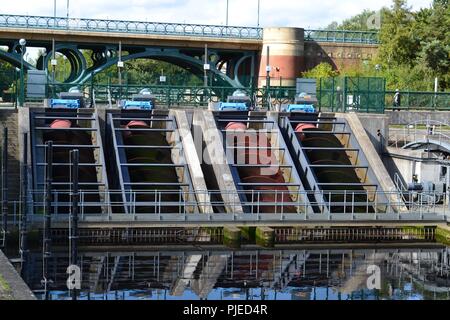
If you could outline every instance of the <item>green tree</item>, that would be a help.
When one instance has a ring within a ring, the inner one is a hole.
[[[14,83],[14,79],[15,75],[14,74],[16,71],[14,67],[8,63],[1,61],[0,62],[0,96],[3,91],[4,91],[10,88],[13,83]]]
[[[419,57],[420,62],[423,62],[426,66],[432,70],[437,74],[445,74],[450,72],[450,62],[449,57],[450,45],[444,45],[440,40],[434,40],[425,44],[423,47]]]
[[[341,23],[333,22],[325,28],[327,29],[334,30],[348,30],[361,31],[365,31],[369,30],[370,23],[368,24],[369,19],[376,14],[376,11],[366,9],[361,13],[355,16],[345,20]]]
[[[329,63],[323,62],[318,65],[314,68],[310,70],[303,73],[302,72],[302,76],[305,78],[314,78],[318,79],[319,78],[334,77],[339,75],[339,72],[333,69],[333,68]]]

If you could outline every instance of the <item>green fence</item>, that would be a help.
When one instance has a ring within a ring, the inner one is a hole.
[[[319,106],[322,111],[341,112],[347,112],[352,111],[370,113],[384,113],[385,105],[385,78],[353,77],[337,77],[335,78],[323,78],[318,80],[317,95],[319,102]]]
[[[217,102],[224,101],[236,91],[237,88],[212,86],[213,87],[189,86],[151,85],[126,85],[102,84],[92,82],[76,86],[83,92],[88,103],[117,105],[120,100],[131,100],[133,95],[138,93],[143,89],[149,89],[155,97],[159,107],[175,108],[176,107],[207,107],[210,102]],[[271,87],[269,91],[267,88],[241,88],[247,95],[251,97],[254,104],[270,110],[274,110],[281,105],[290,103],[295,99],[296,87]],[[66,92],[75,85],[72,84],[46,84],[46,96],[50,98],[58,97],[59,93]],[[43,102],[43,99],[32,99],[27,97],[26,102]]]
[[[226,101],[227,97],[233,94],[236,88],[212,86],[206,88],[201,86],[145,85],[119,85],[99,83],[92,81],[78,86],[83,92],[89,103],[116,105],[120,100],[131,99],[133,94],[137,93],[144,88],[150,89],[155,96],[160,107],[207,107],[209,102]],[[385,83],[384,78],[363,78],[340,77],[336,78],[324,78],[317,81],[317,94],[320,111],[339,112],[347,112],[352,111],[368,113],[382,113],[393,108],[393,99],[395,92],[391,91],[384,91]],[[294,102],[296,92],[296,88],[292,86],[279,86],[286,83],[286,79],[272,79],[270,90],[265,87],[259,88],[242,88],[252,99],[255,105],[272,110],[276,110],[279,106]],[[402,92],[402,110],[433,110],[450,111],[450,92],[443,93],[423,92]],[[12,72],[8,75],[4,74],[0,79],[1,101],[1,106],[17,106],[20,89],[19,72]],[[74,84],[46,84],[46,98],[57,97],[60,92],[67,92]],[[25,91],[26,102],[42,103],[44,99],[34,99],[27,96]]]
[[[401,103],[400,110],[412,110],[435,111],[450,111],[450,92],[440,92],[436,93],[432,92],[413,92],[408,91],[404,92],[401,92]],[[394,110],[393,101],[395,93],[394,91],[387,91],[385,96],[386,106],[386,110]]]

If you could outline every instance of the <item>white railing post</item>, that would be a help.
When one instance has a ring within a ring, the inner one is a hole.
[[[355,217],[355,211],[354,213],[355,205],[354,207],[355,195],[353,191],[352,196],[352,206],[351,204],[352,210],[352,219],[350,220],[354,221]]]
[[[328,220],[331,221],[331,192],[329,193],[328,208],[329,206],[328,215]]]

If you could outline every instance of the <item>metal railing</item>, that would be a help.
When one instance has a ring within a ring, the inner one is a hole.
[[[390,128],[389,137],[389,147],[401,148],[411,143],[425,141],[440,144],[438,145],[450,144],[450,125],[446,123],[439,121],[427,119],[428,120],[419,120],[404,126],[403,128]]]
[[[437,92],[405,91],[400,92],[401,94],[401,107],[394,107],[393,102],[395,91],[386,91],[385,101],[386,109],[393,110],[412,110],[435,111],[446,111],[450,110],[450,92]]]
[[[379,44],[379,33],[376,31],[358,31],[336,30],[317,30],[305,30],[305,41],[329,42],[346,43],[351,43],[374,44]]]
[[[263,29],[254,27],[213,25],[188,24],[180,23],[170,23],[135,21],[94,19],[57,17],[12,15],[0,14],[0,27],[9,28],[42,29],[99,32],[112,32],[132,34],[150,34],[163,35],[186,36],[194,36],[214,38],[231,38],[255,40],[262,40]]]
[[[155,96],[159,106],[169,108],[178,107],[207,107],[210,102],[216,102],[225,101],[237,88],[217,86],[181,85],[141,84],[142,85],[130,84],[118,85],[92,81],[81,84],[48,83],[44,85],[47,98],[57,97],[60,92],[66,92],[72,87],[77,86],[85,93],[85,97],[98,104],[115,104],[122,99],[131,99],[132,95],[137,93],[144,88],[149,88]],[[392,102],[395,92],[389,91],[364,89],[355,91],[349,90],[344,94],[333,89],[329,89],[320,81],[317,90],[317,95],[319,102],[319,107],[324,111],[343,112],[352,111],[373,113],[384,113],[385,109],[390,110],[394,109]],[[295,86],[283,86],[284,83],[290,82],[295,83],[295,79],[271,78],[271,86],[269,91],[264,87],[244,87],[240,89],[246,92],[253,100],[255,105],[273,110],[275,107],[293,102],[297,92]],[[402,92],[402,103],[400,110],[445,111],[450,110],[450,92]],[[13,90],[1,92],[2,105],[16,106],[19,93],[17,79],[12,76]],[[43,102],[43,98],[39,99],[26,97],[26,102]],[[351,95],[352,104],[348,101]],[[10,82],[4,85],[11,86]],[[347,95],[347,99],[343,98]]]
[[[147,85],[132,85],[100,84],[91,82],[78,85],[78,88],[83,92],[88,105],[104,104],[113,106],[117,106],[121,100],[131,100],[133,95],[137,94],[143,89],[149,89],[156,100],[158,108],[195,107],[200,107],[207,108],[210,102],[217,102],[226,101],[228,96],[232,95],[237,88],[216,86],[211,87],[195,86]],[[253,104],[262,108],[268,108],[271,106],[279,106],[290,103],[295,99],[296,91],[296,87],[270,87],[269,93],[266,88],[240,88],[253,100]],[[57,98],[61,92],[66,92],[76,84],[49,84],[45,84],[46,97],[51,98]],[[26,97],[26,102],[42,103],[45,99],[30,98]],[[16,95],[11,98],[12,101],[18,100]]]
[[[364,222],[377,221],[381,222],[416,221],[444,222],[450,220],[450,208],[445,204],[430,203],[433,194],[418,194],[411,192],[404,199],[411,199],[405,202],[396,192],[356,191],[318,191],[314,192],[296,191],[277,191],[275,199],[292,199],[292,201],[263,202],[259,200],[269,193],[273,195],[274,191],[247,191],[229,192],[211,191],[197,192],[179,190],[175,191],[130,191],[125,199],[135,199],[130,202],[123,202],[122,191],[92,192],[80,192],[79,217],[81,222],[103,223],[114,222],[175,223],[195,223],[272,222],[276,223],[291,222]],[[65,223],[69,221],[69,213],[59,212],[59,208],[67,208],[73,204],[68,199],[68,191],[54,191],[52,205],[54,212],[53,221]],[[29,214],[28,221],[34,223],[43,222],[45,209],[44,191],[33,192],[34,201],[28,201]],[[20,223],[20,214],[21,202],[10,203],[9,222],[16,224]],[[230,212],[208,212],[208,210],[191,210],[200,207],[231,208]],[[170,196],[176,195],[180,201],[162,202],[157,200]],[[238,203],[225,203],[222,199],[247,199]],[[234,208],[249,208],[246,213],[234,214]],[[91,202],[87,201],[93,193],[103,200]],[[287,213],[285,207],[295,207],[297,213]],[[433,199],[439,197],[445,200],[445,194],[435,193]],[[324,209],[331,207],[343,208],[338,212]],[[322,213],[314,212],[313,207],[320,208]],[[149,208],[148,214],[137,208]],[[216,199],[206,203],[199,199]],[[273,212],[268,213],[267,207],[275,208]],[[300,199],[316,199],[307,203]],[[165,213],[167,208],[172,208],[171,213]],[[98,208],[98,212],[92,213],[92,208]],[[339,196],[341,201],[331,201]],[[361,198],[367,199],[361,202]]]
[[[34,16],[14,15],[0,14],[0,27],[9,28],[43,29],[100,32],[112,32],[134,34],[150,34],[184,36],[192,36],[220,38],[232,38],[254,40],[262,40],[263,36],[263,28],[255,27],[192,24],[117,20],[75,18],[40,16]],[[306,41],[350,43],[379,44],[378,31],[323,30],[311,29],[304,31]]]

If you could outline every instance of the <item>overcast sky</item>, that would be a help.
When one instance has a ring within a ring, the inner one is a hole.
[[[226,18],[226,0],[205,1],[201,0],[128,0],[124,1],[112,0],[70,0],[70,17],[80,17],[137,20],[161,22],[180,22],[204,24],[225,24]],[[366,9],[377,10],[384,6],[390,6],[393,0],[340,0],[336,1],[328,0],[261,0],[261,26],[288,26],[308,28],[324,27],[334,21],[339,21],[357,14]],[[6,14],[53,15],[53,6],[54,0],[0,0],[1,6],[0,12]],[[229,0],[229,25],[257,26],[257,6],[258,0]],[[409,5],[416,9],[430,6],[432,0],[408,0]],[[57,11],[59,16],[66,16],[67,0],[57,0]]]

